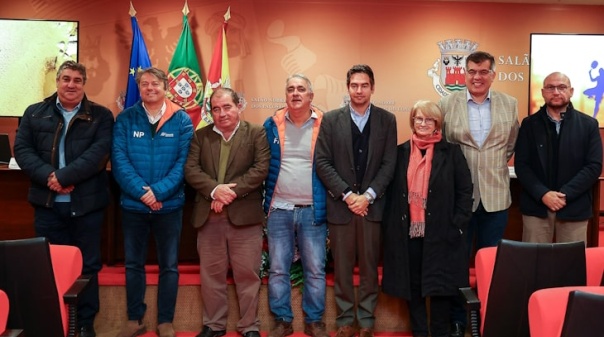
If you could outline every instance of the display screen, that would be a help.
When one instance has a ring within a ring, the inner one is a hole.
[[[567,75],[570,79],[574,92],[571,100],[575,109],[579,110],[588,115],[596,117],[600,122],[600,126],[604,125],[604,105],[601,105],[604,93],[604,35],[588,34],[550,34],[532,33],[530,41],[530,68],[529,113],[535,113],[544,103],[541,92],[544,78],[550,73],[558,71]]]
[[[6,19],[0,19],[0,81],[3,87],[0,91],[0,116],[9,116],[20,117],[28,106],[39,101],[55,92],[56,88],[55,81],[57,68],[66,60],[78,60],[78,21],[34,20]]]

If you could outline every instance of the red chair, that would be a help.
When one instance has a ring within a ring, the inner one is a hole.
[[[9,307],[9,303],[8,298],[5,292],[1,290],[0,291],[0,333],[3,333],[6,329],[6,325],[8,317]]]
[[[537,291],[532,294],[529,300],[529,317],[530,333],[531,337],[557,337],[561,336],[564,321],[569,300],[570,293],[574,291],[579,291],[604,295],[604,287],[593,286],[563,287],[543,289]],[[604,336],[604,331],[600,331],[600,335],[594,334],[584,336]],[[602,312],[600,310],[597,314],[599,319],[604,321],[601,316]]]
[[[484,323],[484,319],[488,302],[488,296],[494,268],[497,250],[497,247],[488,247],[480,250],[477,254],[475,259],[476,277],[476,289],[478,297],[482,303],[480,309],[481,325],[480,329],[483,330]]]
[[[563,324],[567,310],[570,293],[574,291],[579,291],[597,294],[604,294],[604,280],[603,276],[604,272],[604,247],[592,247],[586,249],[586,273],[587,287],[564,287],[544,289],[536,291],[529,299],[529,321],[531,337],[549,337],[553,336],[557,337],[561,335]]]
[[[80,250],[76,246],[56,245],[49,245],[52,264],[54,266],[60,266],[60,268],[53,268],[54,275],[58,294],[64,294],[64,296],[59,298],[61,303],[60,308],[65,336],[68,336],[69,321],[74,322],[77,318],[77,302],[76,295],[71,288],[82,289],[87,285],[88,279],[84,278],[80,279],[83,262]],[[73,326],[73,329],[77,329],[77,326]],[[75,303],[71,306],[69,303]]]
[[[499,337],[529,337],[528,308],[529,296],[538,289],[571,285],[586,285],[586,261],[585,247],[582,242],[572,243],[541,244],[517,242],[503,239],[496,248],[486,248],[478,251],[475,263],[477,293],[469,288],[460,289],[466,300],[470,314],[470,324],[472,336]]]
[[[604,269],[604,247],[591,247],[586,249],[586,256],[587,278],[587,286],[593,286],[604,285],[603,281]]]
[[[604,295],[590,292],[578,291],[572,291],[569,295],[568,304],[561,333],[561,337],[590,336],[604,336],[604,320],[602,320],[601,314],[604,310]]]
[[[67,336],[72,337],[76,335],[77,321],[77,304],[78,296],[88,283],[89,277],[79,277],[82,269],[82,257],[78,247],[50,245],[44,237],[20,240],[0,241],[0,289],[4,290],[10,300],[10,310],[8,316],[7,327],[11,329],[23,329],[27,337]]]
[[[6,328],[8,316],[10,308],[8,297],[4,291],[0,290],[0,337],[20,337],[23,335],[23,331],[19,329],[15,330],[7,330]]]

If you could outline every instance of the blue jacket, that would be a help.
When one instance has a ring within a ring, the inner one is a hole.
[[[121,189],[121,205],[124,209],[132,212],[151,213],[151,209],[139,199],[146,193],[142,186],[149,186],[158,201],[162,202],[163,208],[155,213],[169,213],[182,207],[185,201],[184,190],[184,168],[193,132],[192,122],[187,113],[179,106],[166,99],[167,108],[157,127],[154,137],[145,111],[140,100],[133,106],[120,113],[117,117],[114,130],[112,157],[112,172]]]
[[[281,157],[283,140],[285,136],[285,113],[287,109],[284,108],[279,110],[272,116],[266,119],[264,125],[270,149],[271,155],[268,175],[265,184],[265,191],[264,210],[267,215],[269,213],[273,195],[281,167]],[[326,221],[326,191],[324,186],[321,181],[317,176],[315,166],[313,161],[312,183],[313,197],[313,205],[316,224],[324,224]],[[311,156],[314,157],[314,149],[323,116],[323,112],[318,109],[313,107],[313,111],[317,114],[318,118],[314,121],[311,148]]]

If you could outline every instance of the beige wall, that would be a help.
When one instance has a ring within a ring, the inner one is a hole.
[[[530,32],[604,33],[604,6],[579,6],[375,0],[371,1],[266,1],[243,0],[223,1],[189,0],[189,17],[203,72],[207,72],[215,39],[226,9],[230,4],[232,16],[227,34],[233,87],[243,94],[248,103],[243,118],[259,124],[282,104],[284,79],[293,72],[302,72],[312,80],[315,88],[315,104],[324,109],[338,108],[346,92],[345,73],[354,63],[366,63],[372,66],[376,75],[375,103],[396,113],[398,121],[399,142],[406,140],[410,134],[407,121],[409,108],[418,99],[440,99],[427,72],[442,55],[437,42],[453,39],[469,40],[478,44],[478,49],[488,51],[496,57],[498,77],[493,87],[518,97],[520,118],[528,114],[528,70],[529,36]],[[72,19],[80,21],[80,60],[89,67],[89,80],[86,87],[89,98],[109,107],[116,114],[120,111],[116,102],[125,89],[132,36],[128,11],[129,1],[92,0],[30,1],[3,1],[0,7],[0,18]],[[134,0],[138,20],[154,65],[166,70],[181,30],[183,1]],[[15,133],[16,121],[4,118],[0,122],[0,132]],[[6,79],[2,85],[11,85]]]

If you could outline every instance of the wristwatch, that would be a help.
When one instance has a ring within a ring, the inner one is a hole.
[[[373,204],[375,199],[374,198],[369,192],[366,192],[362,195],[368,200],[369,204]]]

